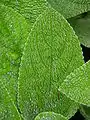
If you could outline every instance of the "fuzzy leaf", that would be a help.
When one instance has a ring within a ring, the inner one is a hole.
[[[16,107],[13,102],[8,92],[3,83],[4,82],[0,80],[0,120],[21,120],[21,118]]]
[[[36,20],[39,15],[48,7],[52,7],[59,12],[66,18],[70,18],[82,13],[86,12],[90,10],[90,0],[0,0],[0,3],[2,3],[7,6],[11,7],[15,10],[17,11],[24,16],[29,24],[29,31],[31,26],[32,27],[33,24]]]
[[[65,116],[70,117],[75,113],[78,105],[59,92],[58,91],[58,87],[63,81],[66,77],[71,72],[76,68],[82,65],[83,63],[81,52],[81,49],[79,45],[79,41],[78,41],[77,37],[70,26],[64,18],[57,12],[51,9],[47,9],[43,14],[39,16],[33,27],[26,45],[25,48],[20,68],[19,83],[19,90],[20,94],[19,101],[21,111],[25,118],[25,119],[29,120],[29,119],[33,120],[38,113],[42,112],[49,111],[53,110],[55,113],[59,113]]]
[[[35,119],[36,120],[66,120],[68,119],[63,116],[59,114],[51,112],[42,112],[44,113],[40,113]]]
[[[82,66],[74,71],[74,72],[69,75],[61,85],[59,89],[59,90],[70,98],[81,104],[86,105],[90,107],[90,62],[88,62]]]
[[[90,0],[47,0],[50,5],[59,12],[66,18],[70,18],[82,13],[86,12],[90,10]]]
[[[14,101],[15,103],[16,101],[17,94],[18,90],[17,85],[18,79],[17,81],[19,68],[20,64],[20,60],[22,55],[23,48],[26,41],[28,34],[27,29],[27,27],[28,29],[27,24],[24,18],[12,9],[0,4],[0,80],[2,80],[4,85],[5,85],[12,98]]]
[[[7,6],[11,7],[25,17],[27,22],[29,23],[28,26],[29,24],[28,28],[29,26],[29,32],[33,24],[36,20],[39,15],[46,9],[46,6],[48,6],[46,0],[0,0],[0,3],[2,3]]]

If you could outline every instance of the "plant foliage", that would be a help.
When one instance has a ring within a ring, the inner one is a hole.
[[[78,108],[83,115],[87,120],[90,120],[90,62],[84,63],[83,57],[80,45],[80,43],[90,47],[90,12],[90,0],[29,0],[0,0],[0,120],[68,120],[77,112]]]

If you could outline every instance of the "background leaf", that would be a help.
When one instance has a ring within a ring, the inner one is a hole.
[[[14,103],[11,98],[5,86],[4,85],[2,80],[0,80],[0,120],[21,120],[21,118],[15,105],[14,104]]]
[[[88,13],[85,13],[79,16],[72,18],[68,20],[71,25],[75,31],[78,36],[81,43],[82,44],[88,47],[90,47],[90,12],[86,12]]]
[[[33,24],[36,20],[39,15],[46,9],[46,6],[48,6],[46,0],[0,0],[0,3],[2,3],[7,6],[11,7],[18,12],[24,17],[25,17],[26,20],[29,26],[28,25],[29,28],[29,32]]]
[[[86,120],[90,120],[90,107],[83,105],[80,106],[80,111],[83,116],[84,116]]]
[[[20,64],[20,60],[21,58],[24,45],[27,39],[28,34],[27,29],[27,24],[24,18],[19,14],[12,9],[0,4],[0,80],[4,81],[3,82],[3,83],[7,89],[11,96],[15,103],[17,99],[18,88],[17,86],[18,78],[17,80],[18,76],[18,73]]]
[[[86,12],[90,10],[90,0],[47,0],[50,5],[59,12],[66,18],[70,18],[80,14]]]
[[[74,72],[69,75],[61,85],[60,87],[60,91],[75,101],[81,104],[86,105],[90,107],[90,62],[88,62],[82,66],[74,71]]]
[[[44,113],[40,113],[35,119],[36,120],[66,120],[68,119],[63,116],[59,114],[51,112],[42,112]]]
[[[70,117],[75,113],[78,106],[78,105],[69,99],[58,91],[58,88],[63,81],[66,77],[71,72],[76,68],[83,64],[83,61],[81,53],[81,49],[79,45],[79,42],[72,29],[64,18],[57,12],[51,9],[47,9],[43,14],[39,16],[33,27],[26,45],[22,59],[21,65],[20,68],[19,83],[19,87],[20,97],[19,98],[20,108],[26,120],[32,119],[33,120],[38,113],[48,111],[53,111],[57,113],[59,113],[65,116]]]
[[[46,8],[49,7],[49,8],[52,7],[63,15],[66,19],[69,18],[73,17],[82,13],[86,12],[90,10],[90,0],[0,0],[0,3],[2,3],[7,6],[11,7],[25,17],[27,21],[29,24],[28,23],[29,27],[29,32],[33,24],[36,20],[36,19],[39,15],[43,13]]]
[[[28,24],[28,31],[32,30],[31,29],[31,28],[39,15],[43,13],[46,8],[49,7],[49,8],[52,7],[63,15],[66,19],[70,18],[72,19],[69,19],[70,24],[71,24],[79,38],[81,43],[88,47],[90,47],[90,41],[89,39],[90,35],[89,31],[90,25],[89,26],[90,21],[90,17],[88,18],[84,18],[86,19],[81,18],[77,19],[77,16],[76,18],[72,18],[70,17],[74,17],[78,15],[82,13],[84,13],[88,11],[90,11],[90,0],[32,0],[34,1],[30,0],[0,0],[0,3],[2,3],[7,6],[11,7],[18,12],[24,17],[25,17],[26,20]]]

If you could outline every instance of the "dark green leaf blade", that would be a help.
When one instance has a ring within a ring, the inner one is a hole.
[[[83,63],[82,55],[80,45],[79,47],[79,42],[72,29],[65,19],[57,12],[51,9],[47,9],[43,14],[39,16],[33,27],[30,35],[26,45],[22,59],[20,68],[19,83],[19,93],[20,91],[19,100],[20,108],[22,112],[22,113],[27,120],[31,119],[33,120],[38,113],[42,112],[49,111],[53,110],[54,112],[59,113],[70,118],[76,111],[78,105],[69,99],[58,91],[58,87],[63,81],[66,77],[71,72],[76,68],[82,65]]]
[[[86,46],[86,47],[90,47],[90,12],[86,12],[88,13],[85,13],[79,16],[77,16],[68,20],[70,24],[73,28],[78,36],[81,43],[82,44]]]
[[[47,0],[50,5],[59,12],[66,18],[70,18],[80,14],[86,12],[90,10],[90,0]]]
[[[83,105],[80,106],[80,111],[83,116],[84,116],[86,120],[90,120],[90,107]]]
[[[35,119],[36,120],[66,120],[68,119],[63,116],[59,114],[52,112],[42,112],[44,113],[40,113]]]
[[[68,76],[67,77],[63,83],[61,84],[60,88],[59,88],[61,92],[68,96],[68,97],[81,104],[86,105],[90,107],[90,62],[88,62],[82,66],[81,67],[77,69],[72,73]]]

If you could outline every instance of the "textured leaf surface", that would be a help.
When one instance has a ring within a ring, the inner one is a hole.
[[[51,112],[42,112],[44,113],[40,113],[35,119],[36,120],[66,120],[68,119],[63,116],[59,114]]]
[[[75,31],[79,38],[81,43],[86,46],[89,47],[90,47],[90,12],[87,12],[87,14],[86,12],[84,16],[84,13],[81,17],[77,16],[78,17],[74,18],[69,19],[69,21],[71,25]],[[82,19],[82,17],[83,17],[83,18]]]
[[[74,17],[75,16],[82,13],[86,12],[90,10],[90,0],[47,0],[50,5],[59,12],[66,18]]]
[[[30,26],[28,27],[30,28],[36,20],[36,19],[46,8],[47,7],[52,7],[59,12],[66,18],[74,17],[75,16],[82,13],[86,12],[90,10],[90,0],[0,0],[0,3],[2,3],[7,6],[12,7],[13,9],[17,11],[25,17]]]
[[[17,85],[18,71],[20,63],[20,58],[21,58],[24,45],[24,44],[26,41],[28,35],[27,28],[27,24],[24,18],[16,12],[13,11],[13,9],[6,7],[5,6],[0,4],[0,80],[2,80],[4,85],[5,85],[12,98],[15,102],[17,94],[18,91],[17,90]]]
[[[18,12],[23,15],[26,19],[30,26],[29,27],[29,31],[30,29],[30,28],[36,20],[36,19],[46,8],[47,5],[48,7],[46,0],[0,0],[0,3],[2,3],[7,6],[11,7]]]
[[[72,29],[63,17],[57,12],[53,10],[49,9],[48,9],[41,15],[40,15],[33,27],[29,38],[24,51],[20,68],[19,84],[20,90],[19,88],[20,96],[19,102],[20,104],[20,108],[22,112],[22,113],[27,120],[31,119],[33,120],[36,115],[41,112],[50,111],[54,111],[54,112],[62,114],[62,115],[70,117],[76,112],[77,104],[72,101],[58,91],[58,87],[61,84],[68,74],[76,68],[83,64],[82,55],[81,56],[81,51],[78,40],[74,33]]]
[[[84,65],[77,69],[67,77],[60,87],[59,90],[60,88],[60,92],[61,91],[69,97],[77,102],[78,102],[85,105],[90,106],[90,62],[89,62],[85,64]]]
[[[7,90],[3,84],[3,81],[0,80],[0,120],[21,120],[20,116],[11,98]]]

